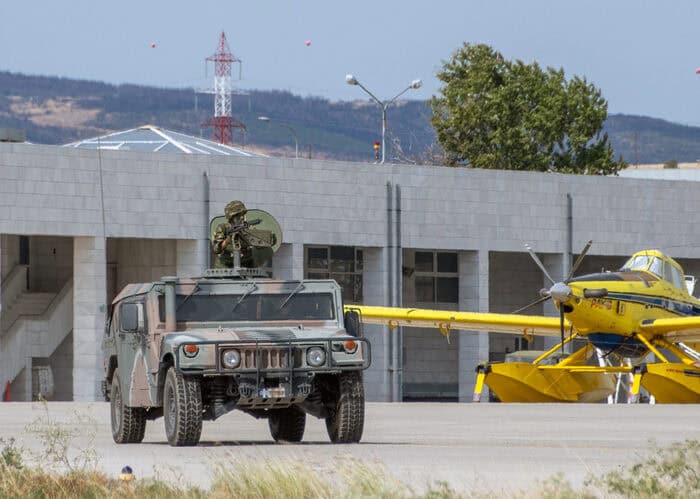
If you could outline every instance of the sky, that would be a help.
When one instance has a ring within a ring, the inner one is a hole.
[[[215,52],[220,32],[225,30],[232,53],[242,61],[242,78],[238,80],[238,67],[233,70],[235,89],[283,89],[302,96],[319,96],[334,100],[366,99],[360,87],[346,85],[345,75],[351,73],[381,100],[392,98],[416,78],[422,79],[423,87],[405,94],[406,99],[427,99],[440,91],[436,75],[444,61],[464,43],[488,43],[508,58],[564,69],[567,76],[584,76],[603,91],[611,112],[650,116],[685,124],[700,125],[700,76],[694,73],[700,65],[700,3],[696,0],[653,1],[643,0],[590,0],[583,2],[544,0],[357,0],[341,2],[330,0],[268,0],[240,1],[125,0],[106,2],[98,0],[36,0],[29,2],[0,0],[0,71],[169,87],[212,88],[213,66],[206,68],[205,58]]]

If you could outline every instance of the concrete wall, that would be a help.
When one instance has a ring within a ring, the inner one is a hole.
[[[116,265],[115,288],[117,292],[127,284],[137,282],[148,282],[159,279],[163,276],[175,274],[177,265],[177,244],[175,240],[128,238],[109,238],[107,242],[107,265]]]
[[[29,292],[58,292],[66,282],[72,278],[73,272],[73,241],[71,237],[49,236],[31,236],[29,240]]]
[[[129,250],[116,259],[136,275],[147,275],[146,251],[168,258],[157,262],[150,276],[172,270],[190,273],[206,263],[206,245],[203,240],[208,216],[222,213],[226,203],[237,198],[276,216],[283,227],[285,244],[272,262],[277,277],[302,278],[304,244],[343,245],[367,248],[365,282],[366,303],[386,303],[384,249],[386,242],[386,182],[402,187],[402,248],[456,250],[460,256],[460,308],[485,310],[489,308],[508,311],[535,299],[544,280],[522,248],[527,240],[541,255],[560,255],[565,249],[567,192],[573,195],[574,252],[589,239],[595,240],[585,266],[597,265],[612,254],[617,268],[619,255],[628,255],[641,248],[658,246],[697,270],[700,248],[691,229],[700,211],[700,198],[694,183],[538,173],[267,158],[243,158],[102,151],[101,160],[105,189],[102,201],[97,151],[18,144],[0,144],[0,234],[52,235],[74,237],[73,270],[75,277],[74,386],[76,399],[96,397],[102,327],[107,284],[105,240],[141,240],[136,266],[128,267]],[[459,372],[439,374],[439,382],[458,383],[460,399],[469,391],[474,364],[490,351],[485,333],[458,333],[458,346],[446,348],[441,337],[432,331],[424,352],[431,351],[432,360],[416,358],[410,341],[424,339],[409,333],[407,347],[408,362],[429,361],[420,371],[434,376],[446,360]],[[367,373],[368,393],[380,400],[386,393],[384,361],[387,332],[378,328],[369,332],[373,339],[376,368]],[[6,263],[14,257],[4,254],[12,244],[6,238],[0,256]],[[209,203],[205,205],[204,173],[210,181]]]
[[[54,394],[51,400],[60,401],[68,401],[73,399],[73,334],[69,333],[63,341],[49,358],[47,363],[51,366],[54,382]]]
[[[266,158],[205,157],[170,154],[102,151],[105,192],[106,236],[178,239],[201,239],[207,208],[213,214],[221,213],[226,202],[240,196],[247,204],[268,210],[280,219],[287,242],[383,247],[385,239],[386,180],[402,186],[403,248],[478,249],[485,240],[494,251],[522,251],[522,242],[528,240],[540,253],[562,252],[565,232],[566,192],[573,193],[574,219],[574,248],[580,248],[590,238],[596,241],[591,254],[628,254],[641,246],[672,247],[676,257],[696,258],[697,246],[688,216],[678,217],[678,213],[694,214],[700,205],[693,183],[501,171]],[[1,208],[0,232],[17,234],[98,235],[103,232],[97,155],[95,151],[17,144],[1,144],[0,149]],[[211,207],[204,206],[203,172],[209,172],[211,187]],[[639,213],[654,213],[649,218]]]
[[[488,255],[490,260],[489,297],[489,308],[491,312],[511,313],[531,303],[540,298],[539,291],[545,284],[543,274],[527,252],[492,252]],[[528,344],[524,344],[522,339],[511,335],[490,333],[490,348],[489,361],[503,361],[506,353],[522,349],[542,349],[544,345],[541,337]],[[519,313],[528,315],[543,314],[543,307],[541,303]],[[555,279],[561,279],[561,269],[549,273]]]
[[[386,243],[386,180],[402,186],[403,247],[475,250],[486,244],[490,250],[522,252],[522,241],[529,241],[540,253],[559,253],[564,249],[566,192],[573,193],[574,221],[574,248],[581,248],[588,238],[595,242],[590,254],[626,255],[641,247],[670,247],[677,258],[696,258],[700,251],[693,232],[687,229],[700,205],[694,183],[501,171],[266,158],[208,157],[166,154],[102,151],[105,191],[106,237],[177,239],[201,239],[206,212],[221,213],[226,202],[240,197],[248,204],[271,212],[281,221],[287,243],[324,244],[381,247]],[[0,233],[78,236],[98,236],[103,232],[97,154],[93,151],[20,144],[0,144]],[[204,171],[210,173],[211,207],[205,207],[202,189]]]
[[[2,234],[0,237],[0,281],[5,278],[10,271],[19,263],[19,236],[10,234]]]
[[[23,402],[30,401],[32,400],[31,393],[31,365],[29,365],[20,371],[20,372],[11,383],[11,388],[10,392],[12,401]]]

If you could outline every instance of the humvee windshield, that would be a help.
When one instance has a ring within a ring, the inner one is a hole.
[[[190,296],[184,295],[177,295],[177,321],[188,322],[280,321],[287,320],[334,320],[335,314],[333,295],[329,293],[313,293],[295,294],[289,298],[289,294],[218,294],[212,295],[195,293]],[[165,314],[164,297],[160,296],[160,320],[165,322]]]

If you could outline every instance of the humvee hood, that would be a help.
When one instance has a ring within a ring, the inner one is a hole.
[[[215,329],[207,328],[186,330],[186,331],[167,333],[166,342],[179,344],[188,342],[211,341],[279,341],[301,339],[308,339],[332,336],[347,336],[345,330],[336,327],[314,328],[282,327],[256,327],[252,328],[225,328]]]

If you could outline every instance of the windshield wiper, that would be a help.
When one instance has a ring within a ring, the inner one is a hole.
[[[305,286],[303,282],[300,282],[296,288],[289,294],[281,304],[278,309],[279,310],[283,309],[289,301],[295,294],[304,289],[305,289]]]
[[[189,298],[198,293],[202,290],[202,289],[199,284],[200,283],[196,283],[191,293],[186,296],[182,301],[176,308],[176,311],[180,309],[189,299]]]
[[[253,283],[252,283],[247,286],[251,287],[242,295],[239,298],[236,302],[231,310],[232,313],[244,299],[253,292],[258,289],[258,288],[257,284]]]

